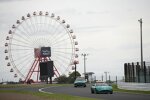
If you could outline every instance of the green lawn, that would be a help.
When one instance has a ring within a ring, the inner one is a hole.
[[[0,88],[10,88],[23,87],[42,87],[55,86],[66,86],[71,84],[8,84],[6,85],[0,85]]]

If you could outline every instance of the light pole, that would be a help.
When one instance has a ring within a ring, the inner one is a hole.
[[[89,55],[84,53],[80,55],[84,57],[84,76],[86,76],[86,60],[87,58],[85,57]]]
[[[103,72],[105,73],[106,81],[107,83],[107,73],[110,73],[108,72]]]
[[[103,74],[102,76],[102,83],[103,81]]]
[[[141,67],[143,70],[143,50],[142,37],[142,25],[143,21],[142,23],[142,18],[139,20],[138,20],[140,23],[140,33],[141,45]]]

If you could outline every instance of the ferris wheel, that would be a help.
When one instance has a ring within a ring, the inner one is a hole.
[[[7,66],[11,67],[10,68],[10,72],[14,73],[15,78],[19,77],[26,81],[28,79],[33,79],[37,81],[39,80],[39,63],[42,58],[43,60],[43,58],[35,53],[35,51],[41,49],[41,47],[50,47],[51,49],[51,55],[50,60],[54,61],[54,69],[56,77],[59,77],[60,75],[68,73],[71,70],[72,66],[71,64],[77,63],[76,64],[80,63],[77,61],[78,55],[79,48],[76,46],[78,46],[78,42],[76,40],[76,35],[74,34],[72,29],[71,29],[69,24],[66,24],[66,21],[58,16],[56,16],[56,18],[54,13],[50,14],[47,12],[38,11],[40,12],[33,12],[33,14],[27,14],[27,16],[22,16],[21,19],[16,21],[16,24],[12,25],[12,29],[10,30],[9,31],[7,36],[6,39],[5,47],[6,47],[5,51],[6,55],[5,59],[7,62]]]

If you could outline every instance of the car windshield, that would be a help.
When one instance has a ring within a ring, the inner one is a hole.
[[[104,83],[96,83],[96,86],[110,86],[108,84]]]
[[[76,81],[85,81],[85,79],[83,78],[77,78]]]

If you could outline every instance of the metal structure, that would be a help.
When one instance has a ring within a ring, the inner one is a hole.
[[[90,82],[94,81],[93,78],[93,76],[91,76],[95,73],[93,72],[87,72],[85,73],[87,81],[88,82],[92,83]]]
[[[34,12],[31,14],[28,13],[26,16],[22,16],[21,19],[16,21],[16,24],[12,25],[12,29],[11,30],[10,29],[6,38],[6,42],[5,44],[6,50],[4,51],[6,54],[5,60],[8,62],[7,66],[9,66],[11,70],[9,71],[14,73],[14,77],[20,79],[19,77],[20,77],[26,82],[30,79],[32,79],[37,82],[39,82],[39,73],[40,71],[39,66],[39,62],[49,61],[50,60],[54,61],[54,72],[56,77],[58,77],[62,74],[66,74],[71,68],[74,63],[74,59],[78,59],[78,54],[76,53],[80,50],[77,47],[78,43],[76,40],[76,35],[74,34],[72,29],[71,29],[69,24],[66,24],[66,21],[60,18],[60,16],[55,16],[55,13],[49,14],[49,12],[44,12],[40,11],[38,12]],[[49,57],[44,57],[40,55],[40,49],[43,47],[50,47],[51,49],[51,56]]]
[[[136,63],[126,63],[124,64],[124,68],[125,82],[130,82],[145,83],[150,83],[150,63],[148,62],[143,62],[143,69],[142,66],[139,64],[142,64],[138,62]]]
[[[140,20],[138,20],[140,24],[140,38],[141,50],[141,66],[143,69],[143,46],[142,33],[142,24],[143,22],[141,18]]]
[[[86,80],[86,73],[85,75],[86,71],[86,60],[87,58],[85,57],[89,55],[84,53],[80,55],[84,57],[84,74]]]
[[[107,76],[109,72],[105,71],[107,72],[103,72],[105,73],[106,83],[108,81],[107,78]]]

